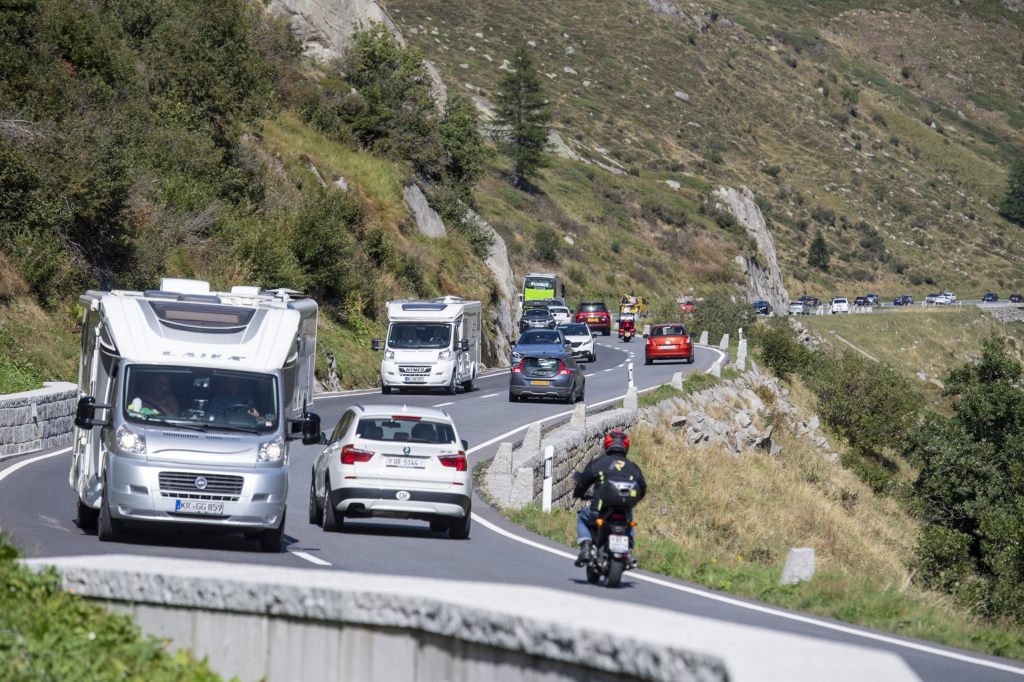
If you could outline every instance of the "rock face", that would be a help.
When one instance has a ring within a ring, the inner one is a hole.
[[[392,21],[375,0],[273,0],[267,10],[276,17],[288,17],[293,34],[300,39],[307,54],[321,61],[328,62],[341,57],[349,45],[353,31],[360,25],[367,25],[371,22],[383,22],[401,39]]]
[[[474,221],[481,229],[493,236],[493,243],[490,255],[485,262],[492,272],[498,291],[497,299],[485,303],[484,308],[485,314],[489,321],[487,328],[490,333],[485,334],[483,349],[484,362],[489,366],[504,367],[508,365],[511,351],[511,340],[517,336],[516,322],[520,316],[520,308],[516,294],[516,286],[514,274],[509,261],[506,245],[501,236],[479,215],[471,210],[467,212],[467,220]]]
[[[403,194],[404,199],[414,218],[419,232],[426,236],[436,238],[447,237],[447,232],[443,222],[437,212],[431,207],[419,186],[415,184],[410,184],[405,187]]]
[[[767,300],[778,314],[784,314],[788,306],[789,296],[784,284],[773,240],[760,210],[755,203],[753,193],[746,187],[739,189],[720,187],[713,194],[723,207],[730,211],[756,241],[758,252],[756,256],[750,257],[737,256],[737,260],[748,277],[749,286],[745,294],[752,300]]]

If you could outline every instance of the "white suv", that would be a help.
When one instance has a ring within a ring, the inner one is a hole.
[[[470,531],[472,483],[466,452],[468,444],[460,438],[451,417],[443,410],[390,405],[354,405],[343,414],[323,450],[314,462],[309,498],[309,521],[329,532],[340,530],[345,517],[385,517],[428,521],[433,532],[445,531],[454,539],[467,539]]]
[[[850,308],[848,298],[838,297],[831,300],[831,314],[842,313],[850,313]]]

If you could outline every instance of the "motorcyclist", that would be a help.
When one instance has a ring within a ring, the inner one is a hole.
[[[626,315],[624,314],[620,316],[619,325],[619,336],[623,337],[626,332],[635,332],[635,324],[632,315]]]
[[[572,494],[574,498],[583,498],[592,486],[595,486],[595,493],[589,505],[585,506],[578,512],[577,527],[579,553],[576,563],[577,567],[585,565],[590,557],[593,539],[592,530],[604,503],[598,492],[605,483],[634,482],[635,486],[631,494],[634,506],[642,500],[646,492],[646,483],[640,468],[635,462],[628,460],[629,442],[628,434],[619,427],[606,433],[603,442],[604,454],[591,461],[583,471],[576,475],[575,487]],[[631,548],[633,545],[633,529],[630,523],[628,532]],[[632,508],[627,512],[627,521],[632,521]],[[631,567],[635,566],[635,561],[631,561]]]

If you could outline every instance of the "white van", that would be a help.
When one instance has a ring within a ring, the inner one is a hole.
[[[440,388],[453,395],[460,384],[466,392],[470,392],[481,369],[481,304],[477,301],[467,301],[458,297],[448,296],[426,301],[401,300],[389,302],[387,306],[389,322],[387,340],[373,339],[373,349],[385,351],[380,370],[381,392],[388,395],[393,389],[426,388]]]
[[[87,291],[80,299],[83,315],[78,404],[69,482],[77,497],[77,523],[82,528],[96,527],[100,541],[118,540],[123,526],[188,527],[236,531],[258,536],[263,551],[281,551],[288,489],[288,444],[299,432],[306,445],[321,442],[319,417],[311,412],[318,308],[316,302],[288,290],[262,292],[256,287],[233,287],[230,292],[213,293],[205,281],[164,278],[158,291]]]

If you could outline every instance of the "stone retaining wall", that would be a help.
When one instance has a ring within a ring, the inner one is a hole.
[[[63,446],[71,444],[78,390],[76,385],[68,382],[48,382],[43,389],[0,396],[0,458],[41,449]]]

